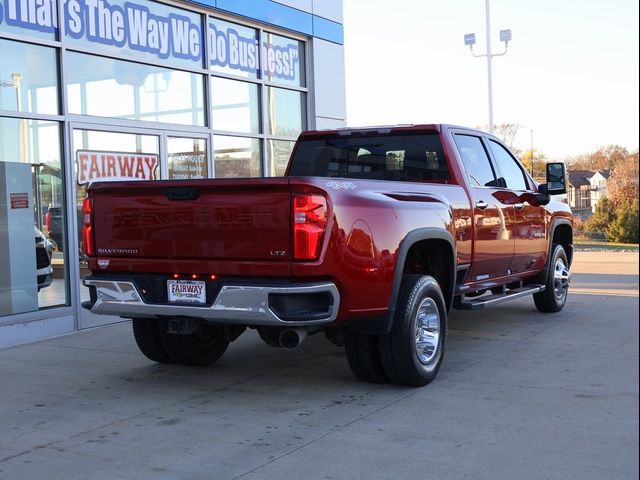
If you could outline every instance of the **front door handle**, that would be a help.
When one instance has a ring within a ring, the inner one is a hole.
[[[483,210],[487,208],[488,207],[488,203],[482,200],[475,202],[475,207],[481,210]]]

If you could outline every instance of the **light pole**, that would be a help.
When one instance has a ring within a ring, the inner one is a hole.
[[[488,88],[489,122],[489,129],[492,134],[494,129],[493,116],[493,104],[492,81],[492,58],[496,56],[501,56],[507,54],[508,44],[512,37],[510,29],[499,31],[500,40],[506,44],[503,52],[496,54],[492,53],[491,48],[490,25],[490,0],[485,0],[486,26],[486,54],[476,54],[473,50],[473,46],[476,42],[475,33],[468,34],[464,35],[464,39],[465,45],[469,45],[471,53],[474,57],[487,57]]]
[[[534,163],[533,165],[534,160],[534,156],[533,139],[533,130],[532,128],[530,133],[531,135],[531,159],[530,157],[531,165],[531,176],[533,179],[534,175]]]

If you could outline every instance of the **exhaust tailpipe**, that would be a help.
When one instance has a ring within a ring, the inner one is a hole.
[[[279,338],[279,342],[281,347],[286,350],[292,350],[298,347],[306,337],[308,333],[306,329],[285,329],[280,332]]]

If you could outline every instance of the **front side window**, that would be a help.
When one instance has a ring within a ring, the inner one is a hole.
[[[457,134],[454,137],[457,148],[460,155],[466,171],[468,179],[472,186],[496,186],[496,178],[488,156],[479,137],[469,135]]]
[[[523,170],[521,169],[516,160],[503,146],[490,139],[489,143],[491,150],[506,183],[507,188],[514,190],[528,190],[528,185]]]

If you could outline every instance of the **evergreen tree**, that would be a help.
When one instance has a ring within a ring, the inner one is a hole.
[[[629,202],[620,205],[616,211],[616,219],[606,228],[607,236],[610,241],[625,243],[639,243],[639,202],[637,198]]]
[[[613,204],[607,197],[603,197],[597,204],[595,213],[590,217],[584,225],[584,230],[590,232],[607,233],[608,228],[616,219],[616,211]]]

